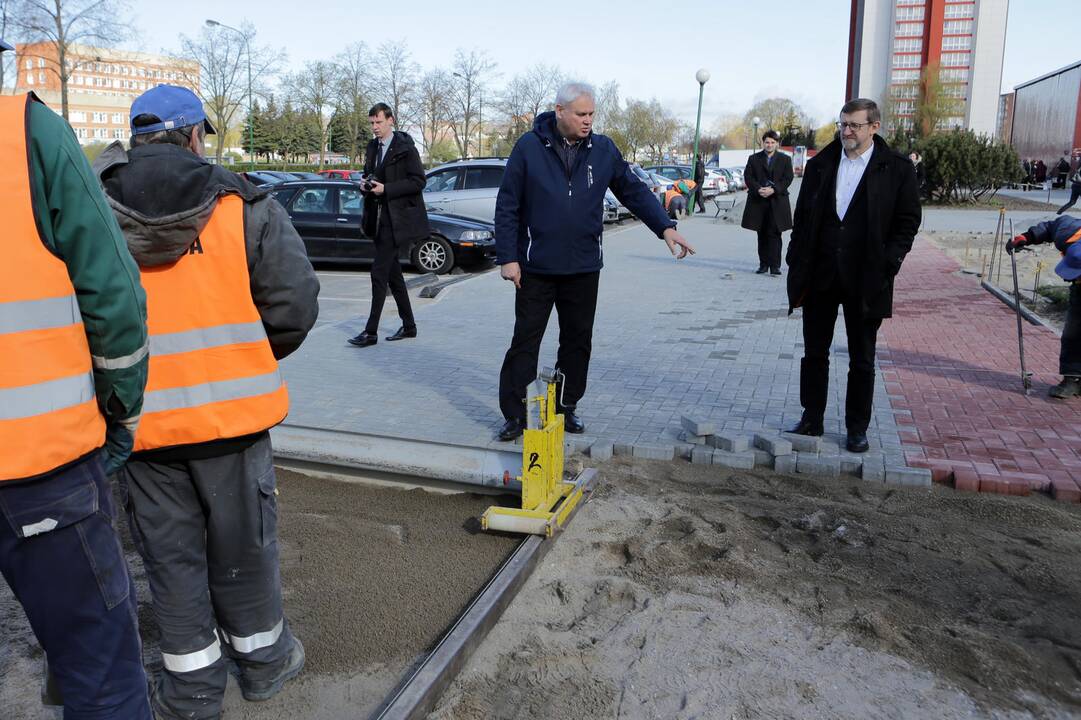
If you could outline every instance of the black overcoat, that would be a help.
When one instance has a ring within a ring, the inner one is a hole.
[[[868,231],[862,265],[848,270],[863,276],[854,278],[851,285],[861,287],[865,314],[868,320],[891,317],[894,280],[920,226],[922,212],[914,166],[908,158],[891,150],[887,143],[876,135],[874,139],[874,150],[862,180],[866,194],[867,223]],[[786,256],[789,272],[787,278],[790,311],[802,305],[809,290],[824,216],[835,203],[835,179],[842,149],[840,141],[835,140],[807,163],[798,197],[791,237]]]
[[[367,145],[365,154],[364,173],[384,184],[385,210],[389,212],[395,243],[400,246],[409,245],[430,237],[428,218],[422,193],[426,183],[424,169],[412,138],[406,133],[394,130],[394,137],[381,165],[377,165],[379,146],[378,140],[374,138]],[[366,193],[364,202],[363,227],[364,233],[371,238],[376,238],[377,203],[382,202],[379,197],[371,193]]]
[[[744,178],[747,188],[747,199],[741,223],[742,228],[758,231],[762,228],[767,212],[771,211],[777,228],[782,232],[792,228],[792,217],[789,196],[789,187],[793,180],[793,171],[790,157],[781,151],[775,152],[772,164],[767,167],[767,155],[764,150],[750,155],[744,173]],[[768,186],[770,181],[775,191],[771,198],[763,198],[758,193],[759,188]]]

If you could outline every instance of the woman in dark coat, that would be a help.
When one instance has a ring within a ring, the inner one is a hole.
[[[778,151],[779,135],[772,129],[762,135],[763,150],[749,157],[744,173],[748,196],[741,224],[742,228],[754,230],[758,233],[759,274],[781,275],[781,233],[792,228],[792,218],[788,190],[793,178],[792,160],[784,153]]]

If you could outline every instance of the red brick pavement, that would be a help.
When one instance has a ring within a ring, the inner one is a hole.
[[[1015,313],[980,287],[976,277],[960,274],[958,264],[925,240],[919,239],[904,264],[895,286],[894,317],[883,324],[878,355],[886,388],[894,410],[910,410],[911,416],[896,416],[908,464],[930,468],[935,482],[950,483],[960,490],[1026,495],[1032,490],[1051,493],[1058,501],[1081,502],[1081,398],[1067,401],[1049,399],[1047,389],[1058,381],[1059,338],[1046,328],[1023,322],[1027,369],[1034,373],[1032,391],[1026,397],[1021,386]]]

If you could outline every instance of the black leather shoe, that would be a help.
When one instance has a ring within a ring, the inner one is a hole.
[[[783,272],[779,269],[771,269],[769,273],[773,276],[780,276]]]
[[[498,433],[498,439],[501,441],[510,441],[520,436],[525,428],[526,423],[524,418],[512,418],[507,420]]]
[[[823,420],[816,418],[811,418],[804,414],[799,423],[787,432],[794,434],[810,436],[822,436],[824,433]]]
[[[765,266],[761,266],[755,271],[757,275],[758,274],[764,274],[768,272],[768,268]]]
[[[358,347],[367,347],[376,344],[378,341],[378,336],[374,333],[364,332],[347,340],[352,345]]]
[[[861,431],[848,431],[846,441],[846,447],[849,452],[858,453],[868,452],[869,444],[866,433]]]
[[[395,341],[403,339],[413,338],[417,338],[417,331],[416,327],[411,328],[401,327],[395,333],[385,338],[388,341]]]
[[[576,434],[580,434],[584,432],[585,426],[583,422],[573,411],[567,410],[563,410],[564,420],[564,426],[565,432]]]

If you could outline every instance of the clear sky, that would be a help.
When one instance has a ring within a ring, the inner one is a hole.
[[[329,59],[351,42],[363,41],[372,47],[386,40],[403,40],[422,67],[448,66],[456,48],[483,49],[499,64],[495,86],[538,62],[559,65],[565,72],[596,84],[618,80],[623,98],[657,99],[691,122],[697,98],[696,69],[706,66],[713,75],[705,90],[703,125],[708,127],[719,112],[743,113],[757,99],[782,95],[798,102],[820,122],[830,119],[844,99],[850,0],[721,0],[687,3],[629,0],[596,2],[581,6],[504,0],[439,1],[424,0],[402,3],[325,0],[283,3],[260,0],[186,0],[183,4],[133,3],[138,39],[129,48],[151,52],[176,51],[178,33],[197,35],[206,17],[234,26],[249,20],[258,30],[258,43],[284,49],[288,68],[298,69],[305,61]],[[1014,0],[1010,4],[1003,82],[1004,89],[1081,59],[1081,49],[1069,41],[1081,0]]]

